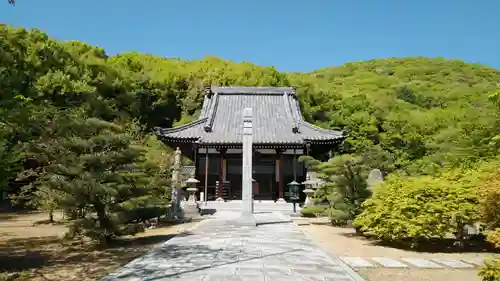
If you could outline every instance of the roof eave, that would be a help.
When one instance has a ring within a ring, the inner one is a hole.
[[[182,131],[186,130],[200,124],[205,123],[208,118],[205,117],[188,123],[183,125],[171,128],[169,128],[155,127],[154,130],[159,134],[165,135]]]

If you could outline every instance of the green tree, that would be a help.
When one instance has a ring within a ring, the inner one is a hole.
[[[142,230],[142,222],[147,219],[159,216],[164,213],[168,198],[165,198],[165,188],[155,177],[158,168],[145,160],[143,148],[140,144],[134,143],[134,138],[119,126],[105,121],[93,118],[80,118],[76,119],[68,114],[66,120],[57,120],[59,136],[43,143],[39,142],[31,149],[40,158],[46,158],[45,165],[38,171],[39,177],[34,186],[36,190],[33,194],[45,202],[57,195],[55,202],[64,209],[76,209],[85,210],[84,214],[72,223],[71,234],[81,234],[91,237],[104,243],[116,236],[135,233]]]
[[[349,221],[354,219],[362,210],[361,205],[369,196],[370,192],[367,187],[366,178],[368,174],[368,168],[362,162],[362,158],[348,155],[343,155],[331,159],[327,162],[321,162],[309,157],[302,157],[301,160],[305,161],[310,170],[317,172],[319,177],[325,181],[316,192],[315,197],[320,198],[324,198],[328,200],[330,206],[329,211],[329,215],[333,223],[338,224],[345,224]]]

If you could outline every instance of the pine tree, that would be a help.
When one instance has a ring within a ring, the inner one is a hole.
[[[333,223],[342,225],[355,218],[362,210],[361,204],[371,195],[368,189],[366,180],[368,171],[368,167],[362,163],[362,158],[348,155],[343,155],[331,159],[326,162],[321,162],[309,157],[303,157],[301,161],[305,161],[310,170],[317,172],[319,177],[325,181],[316,192],[317,195],[328,200],[329,204],[329,215]]]
[[[79,214],[72,223],[70,236],[81,234],[105,243],[117,236],[137,233],[143,230],[143,221],[165,213],[166,202],[164,182],[158,178],[157,167],[146,161],[143,147],[135,142],[133,136],[121,127],[113,123],[93,118],[85,118],[74,114],[75,116],[66,115],[55,121],[57,136],[33,145],[32,150],[44,164],[38,172],[39,177],[35,185],[36,191],[32,193],[41,201],[46,201],[51,198],[64,210],[78,210]]]

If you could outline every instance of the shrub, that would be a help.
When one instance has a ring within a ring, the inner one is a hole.
[[[311,217],[324,216],[328,214],[328,205],[312,205],[314,206],[309,206],[302,208],[301,212],[301,216],[306,217]]]
[[[483,180],[479,186],[480,202],[482,219],[486,226],[487,231],[486,232],[488,241],[495,245],[495,247],[500,248],[500,179],[495,171],[484,171],[482,175],[486,175],[484,182]]]
[[[463,233],[464,224],[475,222],[478,218],[478,197],[472,182],[455,174],[449,174],[436,178],[429,176],[411,177],[393,176],[375,188],[374,195],[363,204],[364,210],[354,221],[354,226],[364,231],[368,231],[385,240],[403,241],[409,239],[415,243],[419,241],[434,238],[444,238],[451,233],[456,234]],[[457,235],[458,240],[462,237]]]
[[[484,268],[479,272],[479,276],[481,277],[483,281],[500,281],[500,261],[487,261]]]
[[[486,178],[479,186],[482,219],[486,226],[487,241],[493,244],[496,248],[500,248],[500,180],[497,171],[498,164],[492,162],[492,165],[486,166],[486,169],[482,171]],[[479,275],[483,281],[500,281],[500,261],[492,261],[486,263],[486,266],[480,271]]]

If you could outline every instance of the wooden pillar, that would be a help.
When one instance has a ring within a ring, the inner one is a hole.
[[[294,146],[293,153],[293,173],[294,181],[296,181],[296,149]]]
[[[309,156],[310,152],[310,143],[307,143],[305,146],[305,153],[306,151],[305,155],[308,156]],[[307,177],[307,173],[308,171],[306,165],[303,165],[304,176],[305,174]]]
[[[278,173],[279,173],[278,177],[279,181],[278,190],[278,201],[276,202],[284,202],[284,174],[283,170],[284,160],[283,154],[281,149],[277,149],[277,155]]]
[[[222,197],[222,187],[224,179],[225,169],[224,165],[225,163],[224,159],[226,150],[225,148],[220,148],[220,160],[219,179],[219,183],[217,189],[217,199],[218,201],[223,200]]]
[[[208,148],[204,148],[206,149],[205,152],[205,174],[204,197],[204,201],[207,202],[208,194],[208,169],[209,161]]]
[[[196,172],[197,170],[199,160],[198,157],[198,148],[196,144],[194,144],[193,147],[193,160],[195,169],[194,170],[194,174],[191,176],[194,178],[198,177],[197,176]]]

